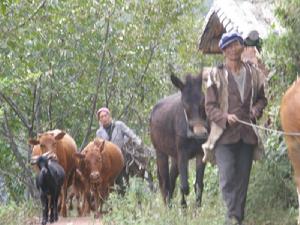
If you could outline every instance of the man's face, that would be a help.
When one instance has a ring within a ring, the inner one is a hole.
[[[239,60],[241,57],[242,52],[243,52],[244,47],[239,41],[235,41],[231,43],[224,49],[223,50],[225,57],[231,60]]]
[[[104,111],[100,112],[99,116],[99,120],[101,124],[105,127],[109,126],[111,122],[112,118],[111,118],[110,114]]]

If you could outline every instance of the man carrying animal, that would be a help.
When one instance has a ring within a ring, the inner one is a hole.
[[[241,225],[244,218],[244,211],[248,186],[253,159],[257,159],[263,149],[258,149],[259,138],[253,128],[238,121],[244,121],[248,123],[255,123],[257,119],[261,117],[263,110],[267,104],[267,100],[264,93],[264,76],[251,64],[242,62],[241,57],[244,47],[243,39],[239,33],[235,32],[231,32],[223,34],[219,44],[225,58],[225,63],[213,69],[208,78],[205,105],[206,114],[211,124],[211,131],[208,140],[203,146],[204,151],[208,152],[214,150],[214,155],[219,171],[219,182],[222,193],[227,209],[226,225]]]

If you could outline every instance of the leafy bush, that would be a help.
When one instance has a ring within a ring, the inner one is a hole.
[[[21,225],[19,224],[30,225],[36,224],[39,220],[39,216],[40,214],[38,206],[41,204],[32,200],[24,202],[18,204],[13,201],[12,200],[9,204],[3,205],[0,204],[0,224],[11,225]]]
[[[195,204],[193,204],[195,198],[192,192],[188,199],[188,205],[187,209],[182,209],[179,202],[180,194],[177,195],[173,200],[173,204],[171,208],[164,207],[160,192],[150,192],[145,182],[138,178],[133,178],[125,196],[121,197],[114,193],[112,193],[105,207],[113,209],[108,214],[103,217],[103,224],[107,224],[111,225],[115,224],[122,225],[130,224],[149,225],[153,224],[158,225],[173,224],[171,225],[182,224],[220,224],[223,218],[223,213],[219,213],[222,208],[215,204],[215,199],[205,197],[205,200],[201,209],[195,208]],[[213,207],[213,210],[205,210],[211,207]],[[207,214],[207,216],[203,216],[203,214]]]

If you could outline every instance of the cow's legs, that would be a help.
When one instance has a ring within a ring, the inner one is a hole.
[[[103,205],[105,201],[108,198],[109,194],[110,190],[109,192],[110,187],[108,187],[113,185],[103,185],[100,189],[99,194],[100,192],[100,212],[102,215],[103,211]],[[108,182],[108,184],[111,183],[113,184],[113,180],[112,182]]]
[[[294,166],[295,174],[295,181],[297,186],[298,202],[298,223],[296,224],[300,225],[300,171],[297,172],[297,174]],[[298,163],[300,164],[300,160],[297,161],[299,161]],[[294,162],[296,161],[294,160],[293,160]]]
[[[73,199],[75,195],[74,188],[71,193],[68,197],[69,205],[68,209],[71,210],[73,210]]]
[[[300,191],[298,187],[297,188],[298,202],[298,217],[297,224],[300,225]]]
[[[199,207],[201,206],[202,198],[202,194],[204,187],[203,181],[205,168],[206,164],[202,162],[202,155],[197,155],[196,158],[196,180],[194,186],[195,193],[196,197],[196,206]]]
[[[297,163],[298,165],[295,165],[293,164],[294,170],[295,176],[294,174],[296,184],[297,186],[298,202],[298,217],[297,224],[300,225],[300,168],[299,164],[300,162],[300,157],[299,160],[292,160],[292,163]],[[298,168],[299,170],[297,170]]]
[[[168,156],[165,154],[161,152],[157,151],[157,173],[159,181],[159,184],[161,192],[165,205],[169,205],[170,201],[170,190],[169,175],[168,160]]]
[[[288,155],[291,162],[294,170],[294,174],[295,182],[297,186],[298,200],[298,225],[300,225],[300,143],[297,142],[296,138],[289,136],[285,138],[287,139],[286,140],[288,145]]]
[[[179,173],[178,168],[178,166],[175,159],[173,157],[171,160],[170,177],[170,198],[174,197],[173,196],[176,183],[177,178]]]
[[[66,217],[67,215],[66,204],[67,188],[67,180],[69,179],[65,178],[61,192],[61,210],[60,212],[63,217]]]
[[[92,197],[89,186],[87,185],[84,189],[83,197],[82,210],[82,215],[85,216],[89,215],[90,213],[91,206],[92,202]]]
[[[98,218],[100,215],[99,209],[100,195],[98,191],[98,187],[93,185],[94,186],[93,188],[93,192],[95,203],[95,211],[94,218]]]

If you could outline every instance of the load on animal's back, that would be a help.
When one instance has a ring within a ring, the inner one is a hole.
[[[290,133],[300,133],[300,80],[297,80],[286,92],[283,97],[281,102],[280,109],[280,115],[282,128],[285,132]],[[294,176],[297,187],[298,199],[300,205],[300,136],[291,134],[292,135],[285,135],[285,139],[288,149],[288,155],[293,167],[294,171]],[[298,225],[300,225],[300,209],[299,207]]]
[[[189,193],[188,176],[188,160],[196,156],[196,179],[195,188],[197,205],[201,204],[203,185],[203,177],[205,165],[202,161],[203,153],[201,146],[208,136],[208,126],[205,113],[204,104],[204,95],[202,91],[202,75],[195,77],[187,74],[185,83],[174,75],[170,76],[172,82],[181,92],[169,96],[159,101],[154,107],[151,113],[150,120],[150,133],[152,143],[156,151],[158,179],[164,202],[169,203],[174,191],[176,179],[180,173],[182,199],[180,204],[187,205],[184,196]],[[171,157],[171,168],[169,174],[169,166],[168,157]]]

